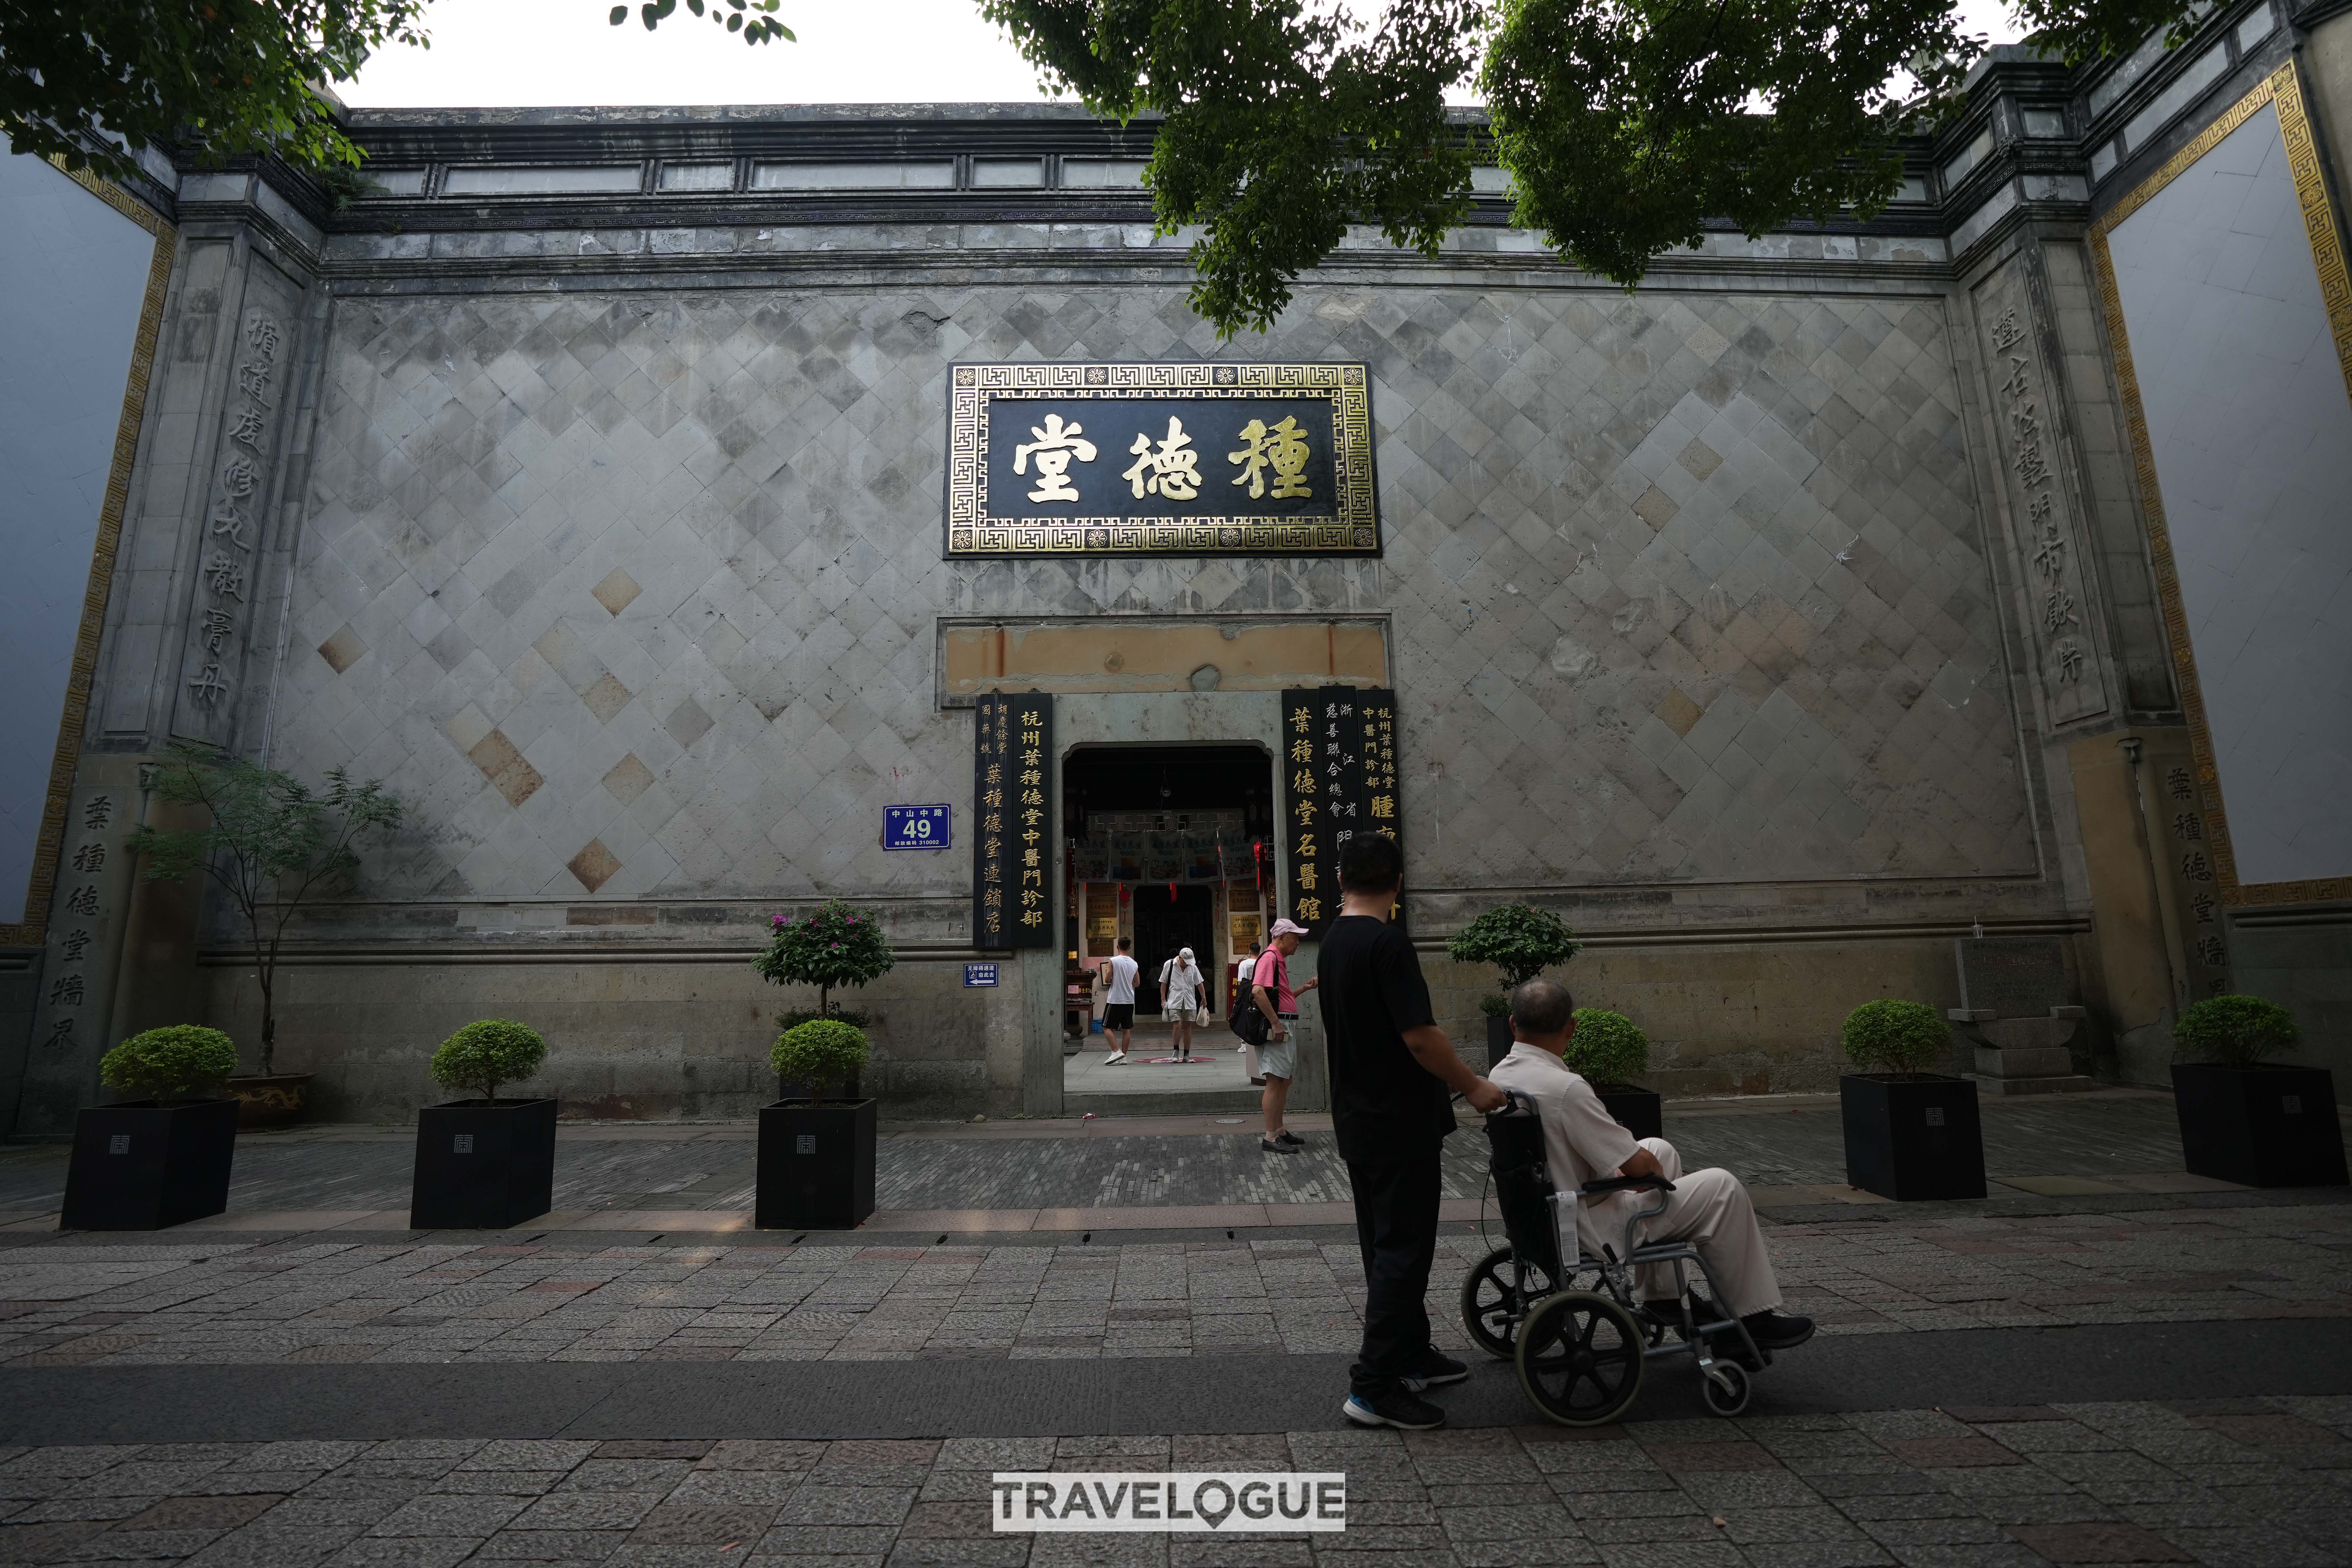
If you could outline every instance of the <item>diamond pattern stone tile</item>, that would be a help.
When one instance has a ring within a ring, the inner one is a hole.
[[[935,706],[931,647],[936,616],[1388,611],[1404,721],[1408,840],[1423,886],[2029,873],[2036,863],[1941,300],[1921,297],[1312,287],[1266,337],[1221,348],[1170,289],[940,287],[864,290],[700,290],[346,300],[334,319],[289,646],[321,649],[279,672],[275,742],[281,765],[387,776],[421,828],[370,861],[371,889],[394,897],[760,896],[961,889],[964,867],[879,851],[881,805],[967,794],[969,721]],[[1202,357],[1363,359],[1373,367],[1384,560],[943,563],[938,559],[946,366],[957,359]]]

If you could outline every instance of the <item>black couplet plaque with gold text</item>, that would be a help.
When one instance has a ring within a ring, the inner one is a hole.
[[[981,949],[1054,947],[1057,941],[1055,921],[1053,831],[1053,698],[1048,692],[984,693],[975,700],[973,942]]]

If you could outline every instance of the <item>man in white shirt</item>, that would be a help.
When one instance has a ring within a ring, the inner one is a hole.
[[[1675,1147],[1661,1137],[1637,1140],[1612,1118],[1589,1083],[1561,1059],[1575,1028],[1572,998],[1565,987],[1539,977],[1521,984],[1510,995],[1515,1047],[1488,1075],[1495,1086],[1528,1095],[1540,1113],[1549,1179],[1556,1192],[1573,1193],[1589,1180],[1658,1173],[1675,1184],[1671,1193],[1627,1190],[1581,1201],[1578,1211],[1582,1250],[1598,1258],[1603,1244],[1622,1254],[1627,1220],[1664,1198],[1664,1212],[1641,1225],[1637,1245],[1691,1240],[1729,1300],[1718,1304],[1695,1299],[1694,1318],[1706,1322],[1721,1306],[1742,1319],[1760,1349],[1789,1349],[1811,1337],[1811,1319],[1778,1312],[1781,1299],[1748,1194],[1736,1176],[1717,1167],[1685,1173]],[[1638,1270],[1638,1288],[1646,1311],[1672,1324],[1681,1323],[1673,1265],[1653,1265]]]
[[[1135,986],[1140,969],[1131,954],[1132,938],[1118,938],[1116,954],[1099,966],[1108,989],[1103,1020],[1106,1037],[1114,1047],[1102,1065],[1108,1066],[1125,1061],[1130,1046],[1135,1001]]]
[[[1200,1015],[1205,977],[1196,963],[1193,950],[1186,946],[1164,964],[1159,977],[1162,1015],[1171,1020],[1175,1058],[1181,1063],[1189,1059],[1194,1024]]]

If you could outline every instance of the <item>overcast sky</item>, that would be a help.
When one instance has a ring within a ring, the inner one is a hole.
[[[434,45],[429,50],[393,47],[377,56],[339,95],[354,107],[467,107],[857,102],[1033,101],[1039,98],[1034,74],[970,0],[788,0],[776,15],[798,34],[799,42],[749,47],[681,7],[652,35],[634,18],[619,28],[606,24],[607,0],[436,0],[425,15]],[[1968,0],[1970,26],[2001,42],[2012,35],[1995,0]]]

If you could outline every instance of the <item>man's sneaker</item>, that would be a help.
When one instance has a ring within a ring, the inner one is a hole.
[[[1108,1056],[1102,1064],[1104,1066],[1115,1065],[1124,1061],[1129,1053],[1125,1051],[1118,1051]]]
[[[1424,1352],[1412,1372],[1400,1377],[1399,1382],[1404,1389],[1416,1394],[1432,1387],[1460,1383],[1469,1378],[1469,1368],[1464,1363],[1447,1357],[1431,1346]]]
[[[1771,1352],[1790,1349],[1806,1342],[1814,1333],[1815,1325],[1811,1318],[1768,1310],[1744,1317],[1742,1322],[1759,1349]]]
[[[1261,1151],[1286,1154],[1297,1154],[1300,1151],[1302,1145],[1261,1137]]]
[[[1286,1129],[1276,1136],[1276,1141],[1288,1144],[1295,1148],[1302,1149],[1306,1146],[1304,1140],[1291,1131]]]
[[[1351,1423],[1366,1426],[1387,1426],[1408,1430],[1429,1430],[1444,1426],[1444,1411],[1401,1387],[1383,1394],[1370,1396],[1353,1394],[1343,1403],[1342,1413]]]

